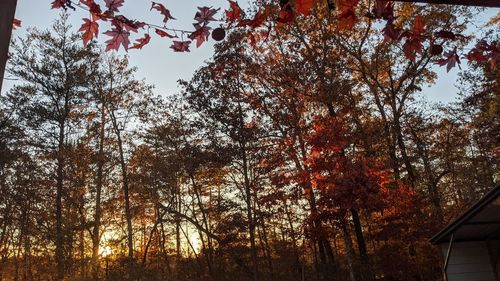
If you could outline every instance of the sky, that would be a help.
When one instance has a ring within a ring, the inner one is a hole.
[[[145,78],[147,83],[155,86],[155,95],[169,95],[178,93],[180,89],[177,83],[179,79],[189,80],[196,69],[212,56],[214,41],[210,38],[208,42],[198,48],[192,44],[190,53],[175,53],[170,49],[171,41],[152,35],[151,43],[146,46],[141,50],[130,50],[128,53],[130,64],[139,68],[136,77],[140,79]],[[22,20],[22,27],[14,31],[14,38],[25,34],[27,27],[34,26],[40,29],[47,29],[57,17],[61,10],[54,10],[50,8],[50,0],[19,0],[16,12],[16,18]],[[215,18],[222,18],[223,10],[228,7],[227,0],[155,0],[166,6],[177,20],[169,22],[168,27],[187,30],[192,30],[193,17],[198,7],[205,6],[221,9]],[[430,101],[447,103],[454,100],[457,96],[456,82],[458,77],[459,69],[454,67],[448,74],[444,67],[436,68],[438,78],[435,84],[430,87],[422,89],[424,96]],[[120,11],[129,18],[158,24],[162,24],[162,16],[156,11],[150,11],[151,1],[147,0],[126,0]],[[78,9],[70,14],[70,22],[76,31],[82,23],[82,18],[88,17],[88,13]],[[487,9],[474,20],[479,27],[485,21],[500,11],[500,9]],[[13,81],[4,81],[5,89],[11,88]],[[99,41],[104,42],[107,36],[99,34]],[[100,32],[107,30],[108,26],[101,26]],[[240,5],[244,6],[246,0],[240,0]],[[121,48],[119,54],[127,54]],[[212,23],[212,27],[217,27],[217,23]],[[464,61],[461,66],[467,67]],[[140,36],[136,36],[132,41]]]

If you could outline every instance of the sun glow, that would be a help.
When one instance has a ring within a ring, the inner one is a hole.
[[[199,253],[202,247],[202,245],[201,241],[199,237],[195,235],[191,235],[189,239],[189,242],[192,246],[195,252]]]
[[[110,247],[108,246],[104,247],[103,249],[103,247],[99,247],[99,255],[104,256],[102,257],[106,257],[110,255],[111,255],[112,252]]]

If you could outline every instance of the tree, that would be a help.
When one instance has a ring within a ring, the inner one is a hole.
[[[78,42],[78,35],[69,33],[70,27],[67,23],[67,16],[62,16],[54,25],[51,30],[44,31],[32,30],[28,39],[22,39],[14,45],[9,74],[24,80],[24,84],[13,88],[9,96],[14,100],[20,100],[24,103],[21,114],[26,126],[33,132],[31,142],[35,148],[48,158],[51,167],[49,174],[54,174],[55,200],[54,204],[55,224],[55,257],[57,265],[57,280],[63,280],[66,269],[64,248],[65,244],[65,234],[63,214],[63,201],[68,191],[65,182],[65,170],[67,159],[68,142],[73,138],[75,125],[81,117],[80,107],[83,101],[85,94],[86,77],[91,75],[89,65],[96,57],[91,44],[84,48]]]
[[[184,81],[186,99],[193,108],[193,111],[198,112],[208,125],[216,128],[215,132],[224,136],[232,147],[236,166],[235,175],[238,179],[236,185],[241,187],[243,198],[246,205],[247,220],[252,259],[253,275],[253,281],[260,281],[256,236],[255,201],[258,197],[259,185],[252,173],[255,164],[252,154],[258,144],[258,128],[244,99],[246,94],[245,87],[240,81],[241,77],[241,65],[246,58],[240,55],[243,51],[243,46],[222,46],[213,62],[197,72],[194,79],[188,83]],[[223,75],[225,80],[213,79],[214,75]],[[219,65],[225,65],[221,72],[214,72]]]
[[[128,259],[130,270],[129,274],[134,275],[134,264],[133,229],[130,196],[130,187],[126,146],[126,132],[140,113],[141,102],[150,92],[150,87],[143,82],[134,79],[135,68],[129,68],[127,58],[121,59],[114,57],[107,57],[104,62],[103,67],[100,73],[105,78],[101,83],[101,91],[102,95],[100,103],[106,112],[101,112],[101,118],[105,118],[109,116],[111,126],[116,138],[116,147],[118,155],[118,162],[120,166],[124,205],[124,213],[127,224],[127,233]]]

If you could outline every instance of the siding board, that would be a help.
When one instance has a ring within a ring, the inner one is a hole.
[[[494,273],[491,264],[488,250],[486,242],[480,241],[482,242],[454,242],[452,248],[448,264],[447,272],[449,281],[495,281]],[[445,257],[448,249],[448,243],[442,243],[441,248]]]

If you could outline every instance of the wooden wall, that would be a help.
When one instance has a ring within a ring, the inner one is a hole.
[[[447,268],[448,278],[449,281],[496,281],[494,270],[488,247],[488,243],[484,241],[478,242],[454,242],[452,248]],[[448,243],[440,244],[445,258],[448,249]]]

